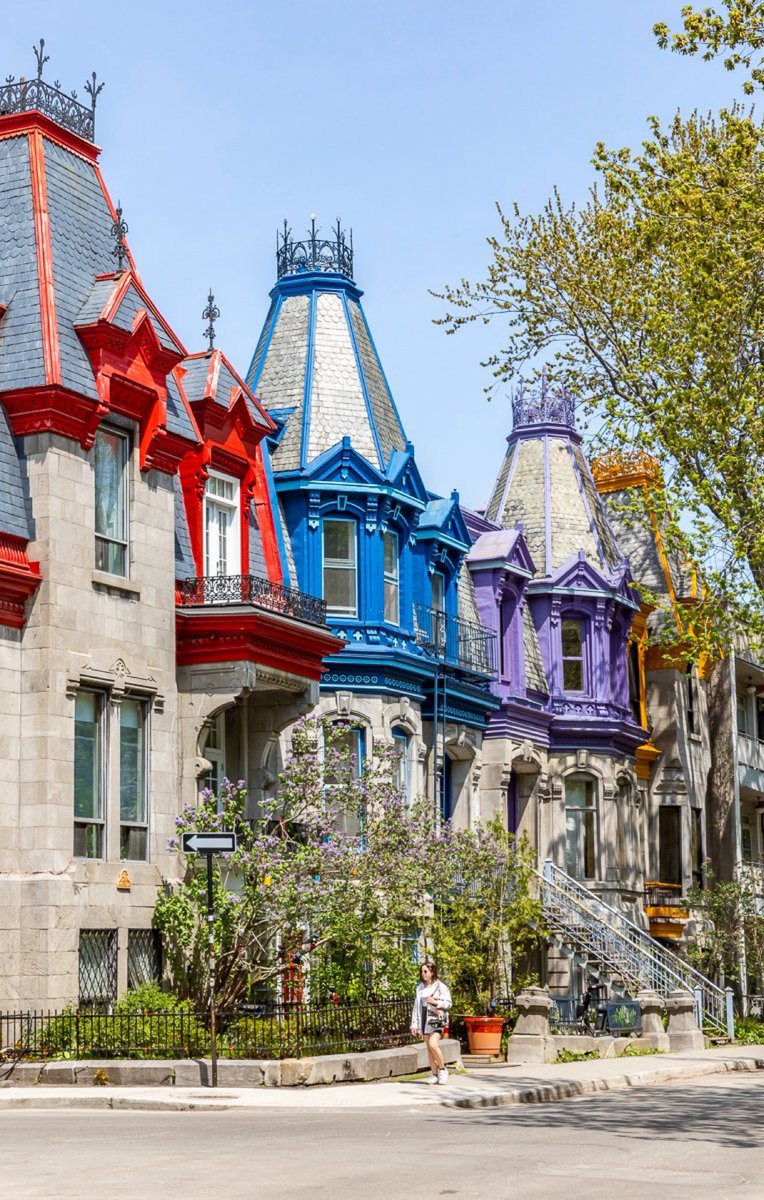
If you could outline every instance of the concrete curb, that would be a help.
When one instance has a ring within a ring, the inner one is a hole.
[[[467,1109],[509,1106],[519,1104],[549,1103],[594,1093],[624,1090],[679,1080],[687,1080],[699,1077],[734,1072],[753,1072],[764,1069],[764,1058],[724,1059],[716,1063],[696,1063],[655,1069],[650,1071],[642,1071],[638,1076],[622,1075],[606,1078],[543,1084],[532,1087],[523,1087],[506,1092],[468,1097],[450,1098],[444,1097],[440,1102],[446,1106]]]

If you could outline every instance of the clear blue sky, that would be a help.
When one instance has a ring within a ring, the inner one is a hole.
[[[737,94],[736,81],[719,67],[658,51],[650,29],[658,18],[677,24],[681,0],[343,0],[262,2],[258,0],[133,0],[129,3],[28,1],[3,7],[0,76],[34,73],[33,43],[44,35],[50,59],[45,77],[79,89],[93,68],[107,81],[98,106],[97,133],[107,185],[125,210],[130,242],[147,288],[190,350],[203,348],[201,312],[211,283],[220,306],[219,343],[242,373],[247,368],[267,307],[274,276],[275,228],[285,216],[299,230],[313,211],[328,226],[339,215],[354,232],[357,275],[373,334],[427,486],[444,494],[457,486],[468,505],[484,503],[502,456],[509,420],[507,397],[483,398],[487,374],[478,363],[501,337],[500,327],[470,330],[450,339],[430,322],[441,308],[427,290],[483,271],[488,259],[485,236],[496,229],[495,200],[538,208],[557,184],[566,199],[581,199],[591,181],[590,152],[599,138],[614,146],[638,143],[648,114],[719,106]]]

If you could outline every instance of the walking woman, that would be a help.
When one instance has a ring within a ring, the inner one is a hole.
[[[449,1074],[446,1068],[440,1046],[441,1037],[448,1024],[448,1011],[452,1004],[452,998],[448,987],[439,979],[436,965],[432,962],[424,962],[420,967],[420,981],[417,987],[411,1022],[411,1032],[413,1036],[421,1035],[426,1045],[431,1071],[430,1084],[445,1084]]]

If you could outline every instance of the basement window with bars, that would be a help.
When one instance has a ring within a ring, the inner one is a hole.
[[[79,935],[79,1004],[83,1007],[109,1009],[117,997],[117,929],[82,929]]]

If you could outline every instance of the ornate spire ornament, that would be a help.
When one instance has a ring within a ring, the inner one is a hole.
[[[524,384],[522,380],[512,401],[513,427],[541,424],[559,424],[575,429],[575,399],[564,385],[553,391],[544,366],[541,373],[539,392],[535,394],[526,393]]]
[[[310,215],[310,227],[304,240],[295,241],[286,219],[282,231],[277,232],[277,277],[306,272],[329,272],[342,274],[353,279],[353,242],[351,229],[348,239],[343,231],[339,217],[332,231],[333,237],[325,238],[319,236],[320,229],[316,224],[315,214]]]
[[[112,225],[111,233],[117,242],[111,252],[112,256],[117,259],[117,268],[119,274],[124,270],[124,261],[127,257],[127,247],[124,239],[129,227],[123,219],[123,211],[121,205],[121,201],[118,201],[116,212],[116,219]]]
[[[215,322],[221,315],[220,310],[215,303],[215,298],[211,288],[210,288],[207,305],[202,313],[202,318],[209,322],[203,334],[209,341],[208,349],[211,353],[214,349],[215,333]]]
[[[36,77],[27,80],[22,74],[17,81],[13,75],[8,75],[0,88],[0,116],[30,111],[39,111],[59,125],[93,143],[95,135],[95,116],[96,100],[104,85],[97,83],[95,71],[84,86],[90,101],[89,107],[78,101],[76,89],[66,94],[57,78],[52,85],[42,78],[44,68],[50,57],[45,52],[45,40],[41,38],[38,45],[33,47],[37,65]]]

